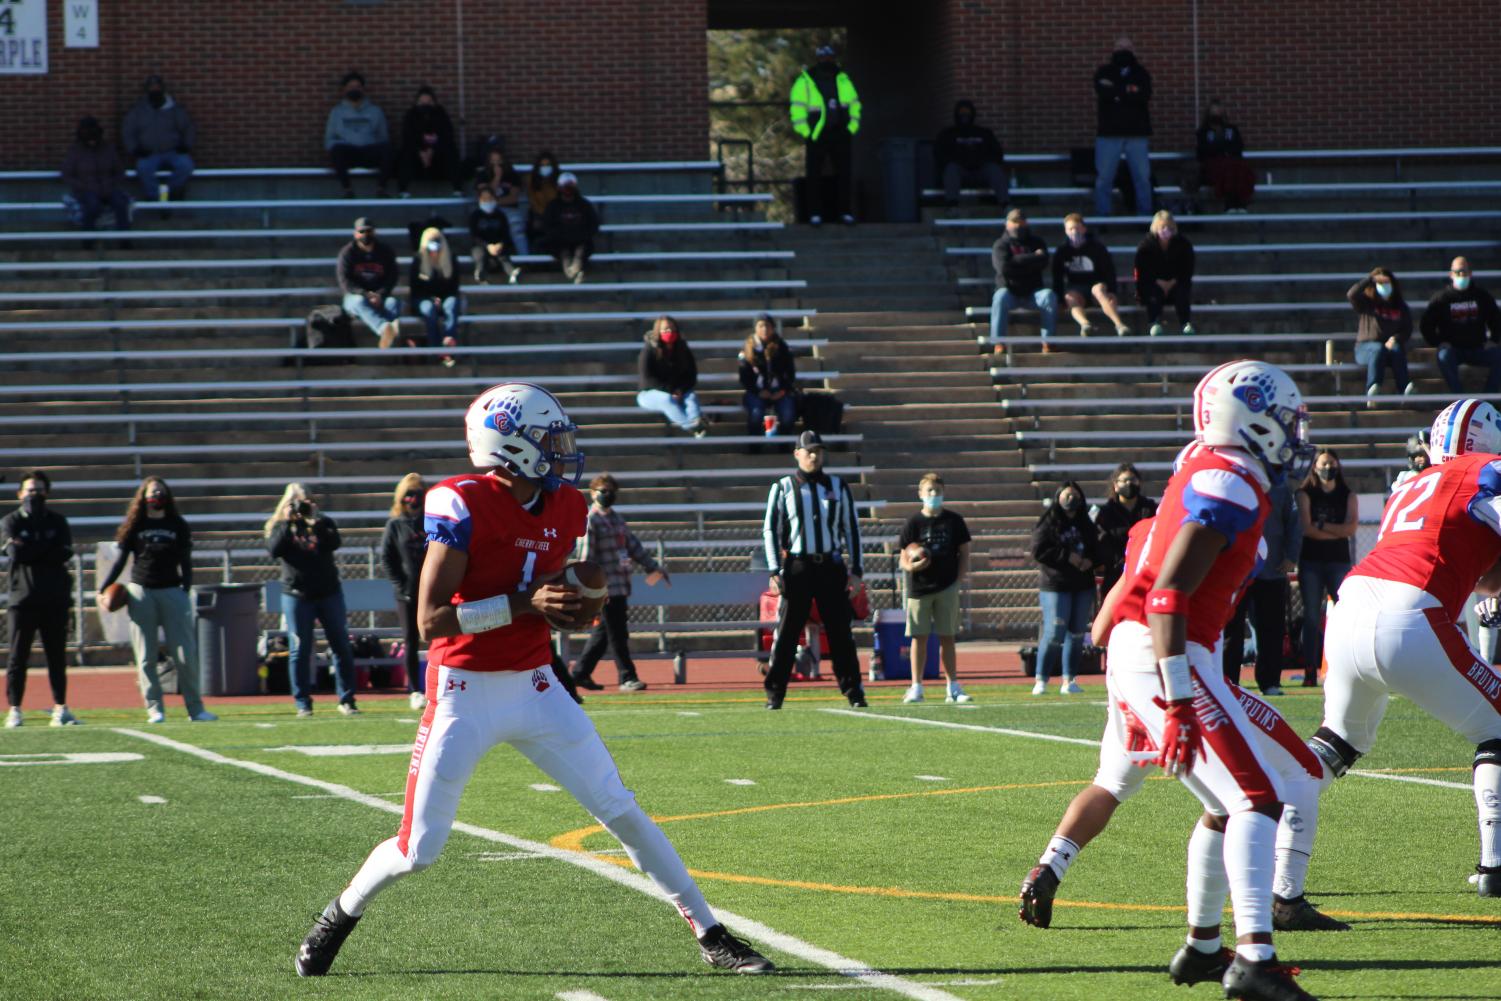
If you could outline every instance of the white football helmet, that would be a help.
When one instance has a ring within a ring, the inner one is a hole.
[[[543,490],[551,492],[564,483],[577,484],[583,472],[584,456],[575,446],[576,428],[557,399],[541,387],[526,383],[504,383],[485,390],[470,404],[465,417],[467,443],[473,465],[478,468],[502,467],[518,475],[538,482]]]
[[[1195,439],[1210,447],[1233,447],[1243,449],[1262,463],[1273,482],[1303,480],[1311,466],[1315,449],[1308,439],[1308,413],[1295,382],[1278,366],[1256,360],[1239,360],[1218,366],[1202,377],[1193,394]]]
[[[1451,404],[1438,414],[1430,430],[1428,450],[1431,462],[1437,464],[1460,455],[1472,453],[1501,454],[1501,415],[1490,403],[1475,399],[1462,399]]]

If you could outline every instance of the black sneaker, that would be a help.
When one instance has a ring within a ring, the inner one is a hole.
[[[574,674],[573,679],[575,686],[582,689],[593,691],[598,691],[603,690],[604,686],[593,679],[589,676]]]
[[[336,897],[316,919],[311,930],[301,945],[295,959],[296,972],[302,977],[323,976],[328,972],[343,943],[360,919],[343,912]]]
[[[1273,926],[1274,931],[1350,931],[1350,925],[1321,913],[1304,895],[1290,899],[1274,896],[1272,908]]]
[[[781,710],[783,703],[783,698],[772,696],[768,696],[766,703],[766,710]]]
[[[1237,954],[1227,969],[1221,982],[1225,998],[1241,998],[1247,1001],[1318,1001],[1292,979],[1301,971],[1297,967],[1283,965],[1275,958],[1259,962],[1250,961]]]
[[[722,925],[717,924],[706,932],[699,940],[702,958],[708,965],[744,974],[759,974],[775,971],[775,965],[746,943],[733,935]]]
[[[865,694],[862,690],[858,690],[848,696],[848,701],[851,707],[856,708],[868,708],[868,703]]]
[[[1207,954],[1185,943],[1169,964],[1169,973],[1174,984],[1189,985],[1206,982],[1220,982],[1235,956],[1234,950],[1223,948]]]
[[[1019,917],[1025,923],[1041,928],[1050,927],[1054,897],[1060,881],[1051,866],[1040,864],[1031,869],[1021,885]]]
[[[1476,870],[1478,875],[1477,886],[1477,892],[1480,897],[1501,897],[1501,867],[1486,867],[1477,865]]]

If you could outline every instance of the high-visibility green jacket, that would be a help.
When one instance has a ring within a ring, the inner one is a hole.
[[[809,73],[805,69],[793,84],[790,95],[790,117],[794,131],[801,137],[815,141],[819,139],[828,120],[828,104]],[[852,135],[858,132],[860,126],[861,104],[858,94],[848,75],[841,70],[837,77],[837,95],[834,103],[845,108],[849,117],[848,131]],[[809,118],[816,115],[815,123],[810,129]]]

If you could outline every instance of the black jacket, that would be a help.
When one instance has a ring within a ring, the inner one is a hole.
[[[362,249],[352,240],[340,250],[337,262],[337,277],[341,292],[345,294],[354,293],[379,292],[383,296],[389,296],[397,281],[398,271],[396,256],[389,246],[377,240],[373,247],[368,251]]]
[[[1486,291],[1473,285],[1465,291],[1457,290],[1451,283],[1434,295],[1430,300],[1420,322],[1420,330],[1425,341],[1432,346],[1448,343],[1457,349],[1480,347],[1486,343],[1488,328],[1491,341],[1501,340],[1501,314],[1493,297]]]
[[[55,511],[47,510],[39,517],[28,516],[23,509],[17,509],[0,520],[0,538],[10,561],[9,584],[9,607],[36,609],[48,607],[68,607],[72,601],[74,586],[68,564],[73,556],[70,527],[65,517]]]
[[[696,361],[690,348],[680,341],[677,349],[659,354],[649,339],[641,351],[638,361],[640,390],[654,389],[670,393],[685,393],[693,390],[696,385],[697,375]]]
[[[412,310],[416,314],[420,302],[433,299],[443,299],[458,296],[460,289],[460,272],[457,263],[453,265],[451,274],[446,278],[435,271],[426,279],[422,278],[419,273],[420,265],[418,260],[414,258],[411,265],[409,285]]]
[[[320,517],[310,526],[304,521],[279,520],[267,540],[267,551],[282,562],[281,583],[285,592],[301,599],[316,600],[341,592],[342,586],[333,553],[342,545],[337,526],[327,517]]]
[[[398,600],[415,601],[428,538],[423,527],[423,518],[419,515],[410,517],[405,516],[392,518],[386,523],[381,544],[380,555],[382,571],[393,583],[395,594]]]
[[[1041,590],[1060,592],[1075,592],[1095,589],[1095,569],[1081,570],[1068,561],[1069,554],[1077,554],[1098,563],[1098,530],[1083,507],[1073,516],[1066,515],[1059,505],[1055,504],[1044,512],[1032,531],[1032,555],[1039,565]]]
[[[1242,158],[1244,150],[1243,137],[1238,127],[1232,124],[1222,122],[1218,124],[1207,124],[1196,130],[1196,159],[1202,161],[1220,157]]]
[[[739,379],[742,386],[747,392],[759,394],[761,390],[794,392],[796,385],[795,363],[790,350],[783,341],[778,350],[768,358],[767,354],[758,348],[749,358],[743,350],[739,355]]]
[[[1009,232],[994,243],[992,249],[992,261],[996,276],[997,287],[1003,286],[1018,294],[1029,295],[1044,287],[1049,260],[1046,244],[1028,229],[1014,238]]]
[[[543,216],[542,229],[545,243],[554,250],[589,243],[599,228],[598,216],[592,202],[580,195],[570,201],[559,196],[549,204]]]
[[[1104,572],[1104,588],[1107,592],[1122,573],[1126,547],[1130,530],[1137,522],[1155,516],[1158,502],[1148,497],[1140,496],[1135,510],[1128,509],[1113,493],[1109,500],[1099,508],[1094,520],[1099,534],[1097,553]]]
[[[502,245],[504,254],[513,255],[516,251],[508,220],[504,214],[498,210],[489,214],[475,208],[469,218],[469,231],[471,238],[471,254],[476,260],[484,249],[485,245],[497,243]]]
[[[1149,233],[1137,247],[1134,263],[1134,277],[1138,286],[1148,285],[1159,280],[1182,281],[1193,278],[1197,256],[1189,239],[1178,232],[1164,249],[1155,234]]]
[[[1098,68],[1094,76],[1094,88],[1097,99],[1097,135],[1108,137],[1147,137],[1152,135],[1148,104],[1152,95],[1152,81],[1150,73],[1137,62],[1132,52],[1120,51],[1113,54],[1111,61]]]
[[[401,146],[404,151],[416,151],[426,148],[433,148],[437,155],[451,160],[456,158],[457,150],[452,122],[446,111],[439,105],[428,106],[413,105],[404,112],[401,129]]]
[[[1109,249],[1092,235],[1086,235],[1084,245],[1075,248],[1066,238],[1059,246],[1052,259],[1053,289],[1061,296],[1069,286],[1091,288],[1098,283],[1103,283],[1111,293],[1116,291],[1116,274]]]
[[[975,107],[971,101],[961,100],[956,103],[954,110],[955,123],[939,132],[934,143],[934,155],[937,168],[940,176],[948,163],[955,163],[967,171],[973,171],[988,163],[1004,164],[1004,154],[1001,144],[992,130],[974,124]],[[969,118],[968,125],[961,122],[961,112],[967,109]]]

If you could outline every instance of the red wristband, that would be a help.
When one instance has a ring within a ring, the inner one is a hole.
[[[1154,589],[1148,592],[1146,600],[1146,614],[1186,615],[1188,608],[1189,596],[1182,591],[1171,589]]]

